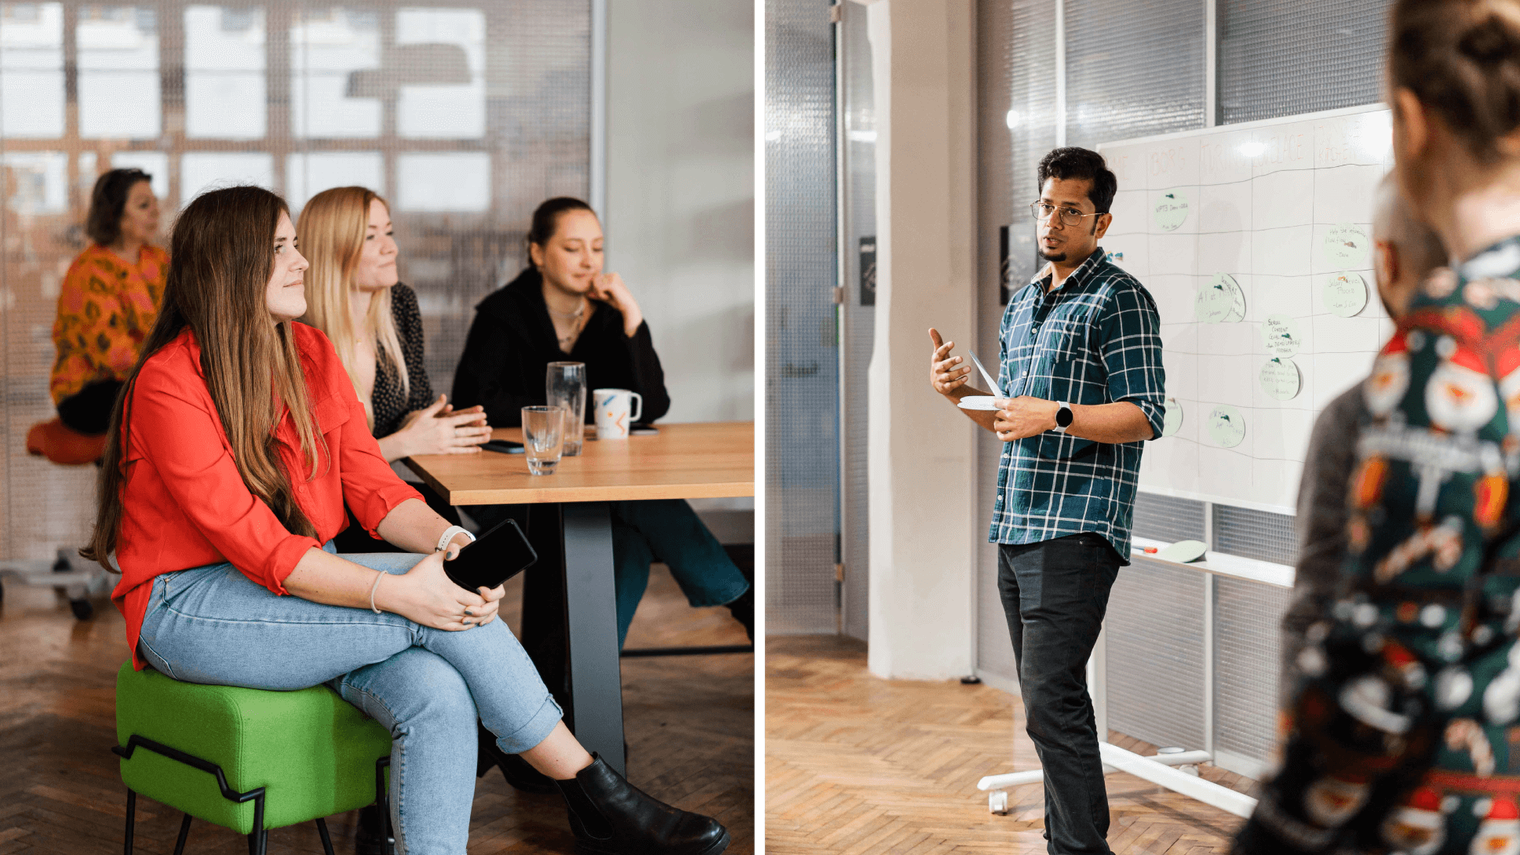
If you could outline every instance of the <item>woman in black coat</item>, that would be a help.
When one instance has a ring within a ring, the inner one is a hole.
[[[576,361],[585,363],[588,389],[623,388],[643,396],[641,423],[653,422],[668,412],[670,401],[647,323],[636,300],[616,273],[603,274],[603,235],[597,215],[582,201],[564,197],[548,200],[535,211],[528,237],[530,266],[507,285],[480,302],[454,379],[453,398],[458,407],[482,406],[492,426],[519,426],[522,406],[546,404],[545,374],[550,361]],[[611,504],[619,643],[623,643],[635,610],[646,589],[651,561],[665,562],[693,607],[726,605],[751,634],[753,605],[750,583],[684,500],[618,502]]]

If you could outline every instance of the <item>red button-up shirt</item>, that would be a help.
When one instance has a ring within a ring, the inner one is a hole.
[[[136,648],[155,575],[228,561],[249,579],[279,595],[287,594],[283,582],[309,548],[318,548],[346,527],[345,498],[359,523],[373,535],[381,521],[402,501],[421,496],[391,471],[367,427],[364,410],[331,342],[318,330],[296,322],[293,327],[317,430],[324,436],[329,456],[311,480],[293,420],[287,411],[275,429],[282,462],[292,482],[295,500],[317,531],[316,539],[290,533],[265,503],[253,495],[242,480],[201,369],[199,344],[188,328],[143,364],[126,410],[130,431],[116,561],[123,574],[111,597],[124,616],[136,669],[144,667]]]

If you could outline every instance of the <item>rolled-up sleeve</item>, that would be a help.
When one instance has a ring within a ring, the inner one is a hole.
[[[1162,343],[1159,333],[1159,314],[1150,295],[1137,285],[1115,288],[1101,320],[1101,349],[1107,375],[1109,399],[1115,402],[1123,401],[1135,404],[1142,410],[1153,431],[1152,439],[1160,436],[1164,419],[1165,373],[1162,361]]]
[[[137,380],[131,404],[130,441],[141,457],[152,461],[164,486],[184,516],[216,551],[252,581],[280,595],[288,593],[282,583],[309,549],[322,547],[315,538],[293,534],[283,525],[270,508],[247,488],[221,435],[218,417],[205,406],[204,396],[186,385],[186,380],[171,373],[144,368]]]
[[[377,441],[368,429],[363,408],[351,386],[346,384],[349,418],[340,426],[339,463],[344,498],[356,521],[373,537],[379,538],[378,526],[395,507],[408,499],[422,499],[420,493],[401,479],[384,459]]]

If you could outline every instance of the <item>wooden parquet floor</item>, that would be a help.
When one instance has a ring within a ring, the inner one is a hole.
[[[767,855],[802,853],[905,853],[930,855],[1045,852],[1042,785],[1036,783],[1009,791],[1009,815],[993,816],[975,784],[981,776],[1037,767],[1034,748],[1022,731],[1022,715],[1017,699],[993,688],[948,682],[883,681],[868,674],[864,643],[833,637],[787,637],[768,640],[766,661],[765,834]],[[1116,773],[1106,778],[1111,809],[1110,846],[1117,855],[1207,855],[1228,852],[1228,839],[1240,822],[1237,817],[1127,775]],[[1252,783],[1222,770],[1205,766],[1204,777],[1243,790]],[[1153,753],[1153,747],[1112,734],[1113,743],[1142,753]]]
[[[0,855],[43,853],[110,853],[121,852],[126,793],[118,778],[114,726],[114,674],[127,653],[122,619],[108,601],[98,600],[94,619],[78,623],[50,590],[7,585],[0,613]],[[624,660],[624,701],[631,781],[660,799],[715,816],[731,830],[733,855],[754,853],[754,657],[744,655]],[[574,845],[560,797],[517,793],[494,770],[476,784],[469,851],[475,855],[570,853]],[[657,566],[630,633],[629,646],[745,643],[744,632],[723,608],[691,610],[666,571]],[[181,814],[149,800],[138,799],[136,851],[148,855],[172,852]],[[198,820],[192,827],[186,851],[198,855],[246,853],[245,837]],[[314,823],[270,832],[270,855],[322,852]],[[336,853],[353,853],[356,812],[328,819]],[[509,588],[504,616],[515,627],[521,591]]]

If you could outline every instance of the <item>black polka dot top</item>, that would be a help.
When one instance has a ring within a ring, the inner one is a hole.
[[[391,291],[392,313],[408,374],[410,394],[403,398],[399,379],[383,353],[379,353],[371,402],[374,416],[373,435],[378,438],[389,436],[399,429],[405,415],[428,405],[435,399],[425,370],[423,328],[415,292],[406,285],[398,283]]]

